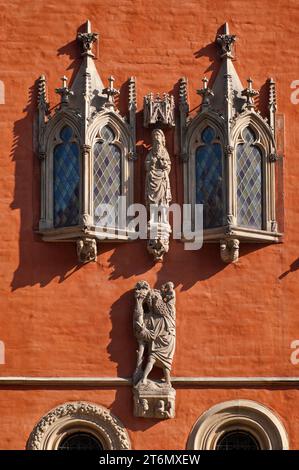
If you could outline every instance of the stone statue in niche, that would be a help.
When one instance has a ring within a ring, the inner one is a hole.
[[[170,374],[175,348],[176,318],[174,286],[172,282],[168,282],[163,285],[160,290],[155,289],[151,289],[149,284],[145,281],[141,281],[136,284],[135,291],[134,331],[138,344],[136,368],[133,375],[134,393],[134,406],[135,416],[146,417],[167,418],[174,417],[175,409],[175,391],[172,387],[170,378]],[[162,380],[150,380],[148,377],[154,366],[162,369],[164,377]]]
[[[155,261],[162,260],[164,253],[168,252],[169,246],[169,235],[171,231],[168,219],[167,210],[172,199],[169,175],[171,168],[171,162],[169,154],[166,148],[165,137],[162,129],[154,129],[152,133],[152,148],[148,154],[145,162],[146,172],[145,195],[146,204],[150,214],[150,219],[148,225],[149,235],[148,250],[154,257]]]

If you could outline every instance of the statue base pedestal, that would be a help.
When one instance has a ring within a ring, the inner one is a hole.
[[[161,381],[156,381],[148,380],[146,385],[140,382],[133,388],[134,400],[134,416],[148,418],[167,419],[175,417],[175,399],[176,391],[172,386]]]

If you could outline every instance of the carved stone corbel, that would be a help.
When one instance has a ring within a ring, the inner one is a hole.
[[[220,240],[220,253],[222,261],[226,263],[234,263],[238,261],[239,257],[239,240],[237,239],[222,239],[224,240]]]
[[[78,261],[83,264],[93,261],[96,261],[97,253],[97,244],[95,239],[86,237],[77,240],[77,249]]]

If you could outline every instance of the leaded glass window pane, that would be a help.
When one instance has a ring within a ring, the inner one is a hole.
[[[250,128],[246,128],[243,132],[244,143],[237,146],[237,220],[239,225],[253,228],[262,229],[262,171],[262,152],[254,143],[256,140],[254,133]]]
[[[54,227],[74,226],[78,224],[79,214],[79,195],[80,177],[79,146],[74,142],[72,142],[73,131],[69,126],[65,126],[60,133],[60,137],[63,142],[57,145],[54,150],[53,160],[54,168]]]
[[[222,151],[220,143],[212,143],[215,138],[215,133],[214,129],[208,126],[204,130],[201,137],[203,144],[196,151],[196,204],[203,204],[203,222],[204,228],[211,228],[221,226],[223,217],[223,202],[222,179]]]
[[[220,438],[216,446],[216,450],[260,450],[259,444],[255,438],[248,432],[236,430],[231,432],[226,433],[223,437]]]
[[[117,222],[118,199],[121,194],[121,153],[119,148],[115,145],[113,143],[115,137],[113,131],[110,127],[106,126],[100,131],[103,138],[103,142],[97,142],[94,146],[94,214],[95,222],[100,222],[100,219],[99,215],[104,213],[98,209],[101,204],[110,204],[114,209],[115,221],[112,213],[108,213],[107,226],[114,226]]]
[[[80,432],[67,436],[59,445],[58,450],[78,450],[82,451],[91,450],[98,451],[103,450],[103,445],[92,435],[87,433]]]

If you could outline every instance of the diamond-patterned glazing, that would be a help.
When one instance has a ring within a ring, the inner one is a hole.
[[[114,139],[114,135],[111,129],[106,126],[102,131],[101,135],[107,137],[109,141],[97,142],[94,147],[94,213],[95,223],[100,221],[99,214],[103,215],[103,211],[98,210],[101,204],[109,204],[113,207],[115,215],[115,221],[112,213],[107,215],[106,226],[115,226],[117,223],[118,198],[121,194],[121,153],[119,148],[110,141]]]
[[[237,148],[237,220],[239,225],[253,228],[262,229],[262,206],[262,154],[260,149],[254,144],[255,140],[255,137],[252,131],[248,128],[246,128],[243,133],[245,144],[239,144]]]
[[[60,136],[63,141],[63,143],[57,145],[54,150],[54,226],[59,227],[78,225],[79,209],[79,191],[80,179],[79,156],[79,149],[77,144],[73,142],[70,142],[73,134],[72,130],[69,126],[65,126],[61,131]]]
[[[202,140],[206,144],[199,147],[196,152],[196,204],[204,204],[203,211],[203,222],[204,228],[210,228],[217,227],[222,225],[223,211],[222,178],[222,154],[221,145],[218,143],[211,143],[215,136],[215,131],[210,127],[206,127],[202,134]]]

